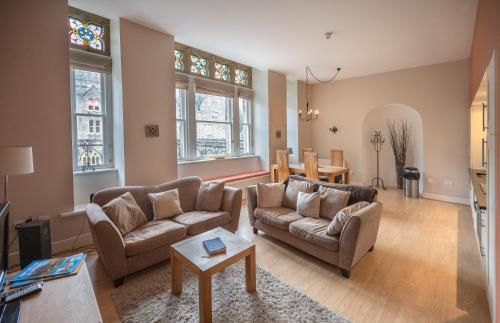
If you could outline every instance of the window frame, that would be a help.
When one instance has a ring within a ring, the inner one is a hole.
[[[185,119],[185,136],[186,140],[185,147],[185,159],[177,159],[178,162],[188,161],[211,160],[214,156],[200,157],[197,156],[196,142],[197,140],[197,123],[229,124],[231,137],[229,138],[230,144],[230,151],[224,156],[231,157],[254,155],[253,136],[253,101],[251,98],[240,96],[240,90],[243,89],[248,93],[251,89],[221,81],[210,80],[210,82],[215,82],[214,87],[215,88],[216,83],[223,83],[227,86],[232,86],[233,97],[226,97],[230,102],[230,117],[229,121],[196,120],[195,101],[196,89],[195,82],[196,79],[207,79],[205,78],[180,72],[176,72],[176,78],[187,84],[186,94]],[[249,152],[244,153],[240,153],[240,135],[239,112],[239,101],[240,97],[249,101],[248,121],[245,125],[249,125]]]
[[[184,91],[184,95],[182,96],[183,100],[183,104],[181,108],[182,109],[183,109],[182,113],[184,118],[182,119],[177,118],[177,112],[176,115],[176,136],[177,134],[177,122],[182,122],[184,125],[183,129],[184,141],[183,154],[183,158],[179,158],[177,155],[177,149],[176,152],[176,157],[178,161],[182,161],[187,159],[188,153],[188,134],[187,127],[188,123],[187,112],[187,102],[188,90],[184,88],[180,88],[176,87],[176,93],[177,91],[177,90]],[[176,112],[177,110],[177,101],[176,103]],[[176,101],[177,99],[177,93],[176,94]],[[177,142],[177,137],[176,140]]]
[[[241,126],[248,126],[249,131],[248,132],[248,141],[249,151],[244,153],[239,153],[240,156],[251,155],[253,154],[253,104],[252,106],[253,100],[243,97],[238,96],[238,122],[240,130],[241,132]],[[247,123],[240,123],[239,120],[239,101],[240,99],[249,101],[248,102],[247,121]],[[240,145],[240,132],[238,132],[238,142]]]
[[[89,172],[93,171],[83,171],[81,166],[78,165],[78,155],[77,120],[79,116],[88,117],[93,117],[101,119],[100,132],[103,132],[103,156],[102,165],[98,166],[95,166],[95,170],[110,169],[114,167],[113,148],[113,131],[112,98],[111,74],[90,69],[86,69],[79,67],[70,66],[70,82],[71,104],[72,128],[72,144],[73,166],[73,173]],[[91,72],[100,73],[102,90],[101,93],[99,114],[85,113],[78,113],[75,92],[75,69]],[[94,122],[94,131],[96,126]]]

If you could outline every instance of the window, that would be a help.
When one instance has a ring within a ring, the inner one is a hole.
[[[110,23],[109,19],[84,11],[69,6],[68,25],[68,34],[70,47],[76,49],[83,51],[87,51],[103,55],[110,56],[110,44],[109,39],[110,35]]]
[[[221,79],[225,81],[230,81],[230,69],[229,65],[224,64],[216,62],[215,63],[215,78],[217,79]]]
[[[239,133],[240,141],[240,154],[249,154],[251,151],[251,142],[250,144],[251,136],[251,112],[250,114],[251,101],[247,99],[243,98],[239,98],[239,121],[240,135]]]
[[[178,73],[176,83],[176,119],[177,141],[177,160],[197,160],[211,158],[218,155],[235,156],[243,155],[252,153],[252,111],[251,90],[239,88],[232,84],[223,83]]]
[[[249,80],[249,73],[246,71],[242,69],[235,69],[235,83],[240,85],[247,86],[248,86]]]
[[[203,158],[215,155],[226,155],[232,153],[231,144],[232,116],[231,112],[232,104],[232,98],[207,94],[195,93],[195,100],[196,137],[196,158]]]
[[[72,103],[74,171],[80,171],[92,170],[111,166],[111,155],[108,150],[110,150],[108,145],[111,141],[109,137],[111,134],[111,122],[108,118],[106,106],[105,102],[109,102],[109,86],[110,78],[109,74],[74,68],[71,68],[71,83]]]
[[[198,57],[197,55],[191,54],[191,63],[192,61],[191,69],[191,73],[200,75],[205,76],[209,76],[208,63],[208,58]]]
[[[196,76],[201,76],[218,81],[222,81],[234,84],[243,87],[251,89],[252,87],[252,69],[248,66],[196,49],[179,43],[175,43],[174,55],[175,59],[175,69],[180,72]]]
[[[186,90],[177,88],[176,91],[176,117],[177,151],[177,159],[181,159],[181,160],[186,158]]]

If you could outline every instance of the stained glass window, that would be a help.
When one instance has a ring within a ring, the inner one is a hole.
[[[215,78],[217,79],[221,79],[225,81],[230,81],[230,69],[229,65],[224,64],[216,62],[215,63]]]
[[[236,68],[235,71],[235,83],[238,84],[245,86],[248,86],[248,72],[244,70]]]
[[[182,70],[184,70],[184,64],[183,60],[184,56],[184,52],[181,50],[175,49],[175,69]]]
[[[209,76],[208,63],[208,58],[201,58],[196,55],[192,54],[190,55],[192,64],[191,67],[191,72],[195,74],[198,74],[204,76]]]
[[[79,46],[88,47],[95,49],[95,50],[104,51],[104,45],[103,36],[104,30],[103,26],[95,23],[85,22],[77,18],[69,16],[69,32],[70,42]]]

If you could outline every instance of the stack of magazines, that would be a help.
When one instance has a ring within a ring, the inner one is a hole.
[[[69,276],[77,274],[83,263],[86,255],[83,252],[75,255],[60,258],[36,260],[30,263],[30,264],[15,275],[7,280],[7,284],[11,287],[19,287],[39,281],[50,280]]]

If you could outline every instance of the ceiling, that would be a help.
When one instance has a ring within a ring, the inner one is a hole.
[[[310,66],[314,74],[323,79],[329,78],[338,66],[344,68],[338,78],[348,78],[462,59],[469,57],[477,0],[271,0],[175,0],[150,0],[146,1],[128,0],[70,0],[70,5],[113,19],[121,17],[173,35],[177,41],[256,68],[275,70],[295,79],[305,79],[305,65]],[[330,31],[335,32],[330,40],[325,40],[324,33]]]

